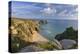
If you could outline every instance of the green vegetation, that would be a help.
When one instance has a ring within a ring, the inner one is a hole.
[[[20,39],[19,37],[11,37],[11,52],[18,52],[19,50],[27,45],[25,41]]]
[[[11,44],[11,50],[9,51],[13,52],[17,52],[21,49],[31,44],[35,44],[31,42],[32,37],[33,33],[33,31],[35,31],[39,32],[39,24],[44,22],[42,20],[38,20],[26,19],[28,20],[24,19],[12,18],[11,19],[11,23],[10,21],[11,25],[10,27],[9,25],[9,33],[10,35],[9,36],[11,37],[10,42],[11,40],[10,46]]]
[[[52,50],[57,49],[58,50],[60,49],[56,46],[50,41],[51,42],[44,43],[42,44],[38,44],[38,47],[48,50]]]
[[[44,44],[39,44],[38,47],[43,48],[47,50],[53,50],[54,48],[54,46],[49,42]]]
[[[23,40],[16,36],[17,37],[11,37],[11,45],[10,43],[11,47],[11,52],[17,52],[23,48],[32,44],[34,43],[28,42],[27,42]]]
[[[37,43],[35,43],[31,42],[33,37],[32,38],[33,32],[34,31],[40,32],[39,31],[40,24],[44,24],[48,22],[45,20],[46,21],[38,20],[33,20],[29,19],[25,20],[27,19],[22,19],[12,18],[11,21],[11,26],[9,26],[9,35],[10,33],[9,37],[11,37],[10,41],[11,41],[10,45],[11,47],[11,51],[9,52],[18,52],[23,48],[32,44],[37,46],[38,47],[42,48],[46,50],[52,50],[57,49],[58,51],[58,49],[57,45],[59,44],[56,45],[56,43],[52,43],[51,41],[46,43],[41,44]],[[55,38],[60,41],[60,40],[65,39],[72,39],[77,41],[78,35],[77,33],[79,32],[75,30],[71,27],[70,27],[68,28],[61,34],[56,35],[56,37]],[[73,48],[77,47],[77,45],[75,45],[71,48]]]
[[[33,43],[30,43],[31,39],[31,37],[33,33],[34,30],[38,32],[39,30],[39,26],[38,21],[34,20],[26,20],[22,19],[12,18],[11,21],[11,26],[9,28],[9,34],[11,35],[8,35],[12,38],[10,39],[11,41],[11,45],[10,43],[11,47],[11,52],[17,52],[22,48],[31,44]]]
[[[56,35],[56,37],[55,38],[59,40],[59,41],[63,39],[71,39],[77,41],[78,39],[78,31],[75,30],[71,27],[67,28],[66,29],[63,33]]]
[[[74,49],[78,48],[78,31],[73,29],[72,27],[68,27],[70,28],[66,28],[66,29],[63,33],[56,35],[55,39],[60,40],[58,41],[65,39],[69,39],[77,41],[76,42],[76,44],[70,48],[68,49]]]

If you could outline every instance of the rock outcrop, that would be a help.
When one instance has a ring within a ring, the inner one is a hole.
[[[63,47],[63,49],[68,49],[72,47],[76,44],[77,44],[75,40],[68,39],[64,39],[60,41],[60,42]]]
[[[17,52],[21,50],[21,53],[23,51],[27,51],[25,52],[30,51],[38,51],[51,50],[58,49],[62,49],[62,47],[58,41],[56,40],[55,40],[52,42],[40,34],[39,35],[39,31],[40,21],[42,20],[37,20],[27,19],[23,19],[15,18],[11,18],[11,26],[9,26],[9,31],[11,39],[11,46],[12,52]],[[37,45],[37,46],[33,44],[36,43]]]
[[[20,52],[31,52],[42,51],[47,51],[45,49],[34,46],[36,45],[31,45],[29,46],[28,46],[24,48],[21,49]]]
[[[11,19],[11,26],[10,27],[11,36],[16,36],[24,40],[30,42],[34,41],[35,39],[34,38],[35,38],[35,36],[34,36],[34,31],[36,31],[36,33],[39,31],[39,24],[38,24],[38,21],[35,20],[26,20],[25,19],[23,20],[23,19],[16,19],[16,18],[13,18]],[[37,36],[36,36],[36,39],[37,39]],[[32,40],[33,38],[34,40]],[[36,34],[37,35],[37,34]],[[34,36],[34,37],[33,36]]]

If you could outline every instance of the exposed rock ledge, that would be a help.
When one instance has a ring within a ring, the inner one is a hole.
[[[20,50],[20,52],[31,52],[42,51],[47,51],[45,49],[37,47],[35,45],[32,45],[25,47]]]

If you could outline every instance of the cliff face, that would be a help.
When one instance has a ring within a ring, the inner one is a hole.
[[[11,18],[11,26],[9,26],[9,33],[10,35],[9,35],[11,37],[11,52],[19,52],[22,49],[23,50],[24,49],[24,52],[25,50],[29,50],[30,52],[31,50],[27,49],[30,48],[33,49],[32,51],[37,51],[36,49],[42,49],[38,51],[41,51],[41,50],[45,51],[44,50],[54,50],[54,49],[62,49],[61,45],[60,44],[58,41],[55,41],[54,42],[47,39],[46,38],[44,38],[44,36],[41,35],[41,34],[39,34],[39,31],[40,30],[39,27],[40,27],[40,24],[43,24],[43,22],[41,20],[31,20],[31,19],[27,19],[27,20],[26,19]],[[35,47],[33,47],[34,45]],[[24,48],[27,47],[27,48]],[[38,47],[36,48],[36,47]],[[45,23],[44,24],[45,24]],[[30,45],[31,45],[31,46]],[[60,46],[59,45],[60,45]],[[29,46],[30,46],[30,47]],[[23,49],[22,48],[23,48]],[[34,48],[34,49],[33,49]],[[34,49],[35,49],[35,50]]]
[[[11,36],[15,36],[14,37],[16,36],[28,42],[38,42],[43,40],[44,42],[47,41],[49,41],[43,37],[39,34],[38,35],[39,29],[39,20],[29,20],[31,19],[27,20],[29,19],[25,20],[27,19],[22,19],[12,18],[11,20],[11,24],[10,28],[11,32]]]

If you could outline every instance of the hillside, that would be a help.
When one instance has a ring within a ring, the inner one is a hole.
[[[40,49],[40,48],[42,48],[46,50],[60,49],[62,48],[60,47],[59,47],[60,43],[57,42],[59,41],[55,42],[57,41],[51,42],[49,42],[51,41],[45,38],[45,37],[40,34],[39,33],[40,28],[39,30],[40,24],[45,23],[44,20],[35,20],[29,19],[25,20],[27,19],[12,18],[11,19],[11,26],[9,26],[9,34],[11,35],[9,35],[11,38],[11,52],[17,52],[21,50],[21,49],[25,47],[29,48],[26,46],[33,45],[34,45]],[[38,50],[40,51],[42,50]],[[36,49],[35,48],[35,50],[36,50]],[[30,50],[29,49],[29,51],[30,51]],[[59,45],[58,45],[58,44],[59,44]]]
[[[12,18],[11,21],[11,28],[10,26],[11,32],[11,36],[16,36],[16,34],[18,38],[19,37],[24,40],[29,42],[33,42],[37,41],[35,42],[44,41],[42,42],[47,41],[49,41],[43,37],[39,34],[38,35],[39,27],[39,21],[35,20],[27,20],[23,19],[25,20],[21,19]],[[41,39],[42,39],[42,40],[41,41]]]

